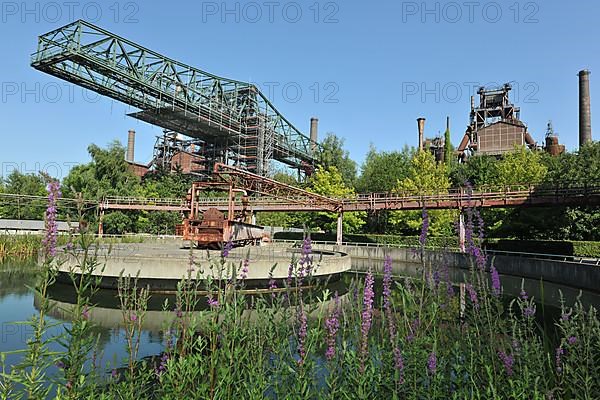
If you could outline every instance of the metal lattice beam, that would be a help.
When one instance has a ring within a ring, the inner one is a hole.
[[[132,106],[141,110],[129,115],[142,120],[199,139],[206,140],[211,146],[224,149],[221,157],[238,161],[238,166],[247,167],[252,164],[255,171],[263,175],[270,158],[297,168],[314,165],[316,155],[310,139],[291,124],[253,84],[220,77],[171,59],[84,21],[79,20],[70,24],[39,36],[37,50],[32,56],[31,64],[34,68]],[[260,149],[263,159],[253,154],[249,156],[246,152],[248,148],[252,148],[257,125],[266,131],[261,137],[261,145],[269,147]],[[242,146],[246,139],[251,145]]]

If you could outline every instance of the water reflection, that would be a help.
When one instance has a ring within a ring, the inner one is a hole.
[[[110,329],[115,328],[122,328],[124,325],[118,292],[114,290],[100,289],[91,300],[93,307],[90,311],[89,320],[99,327]],[[162,332],[176,317],[173,308],[176,303],[176,297],[174,293],[151,293],[147,306],[146,315],[142,326],[144,330],[151,332]],[[72,285],[57,283],[49,288],[48,295],[51,303],[49,315],[63,321],[70,321],[76,301],[76,293]],[[346,284],[342,279],[338,281],[303,289],[303,301],[309,306],[318,302],[317,297],[320,297],[323,290],[327,290],[331,293],[337,292],[342,302],[349,291]],[[260,302],[262,306],[274,303],[271,292],[264,291],[260,292],[252,290],[244,293],[247,306],[243,313],[244,318],[252,320],[258,318],[256,307]],[[209,309],[206,294],[199,292],[198,297],[199,301],[195,310],[198,316]],[[331,299],[320,304],[321,307],[330,308]],[[34,303],[38,309],[39,299],[35,298]],[[287,292],[283,290],[276,293],[283,295]]]
[[[35,286],[38,269],[34,262],[12,261],[0,264],[0,352],[5,352],[24,349],[32,332],[28,326],[14,323],[27,320],[37,312],[38,301],[29,287]],[[540,304],[538,308],[539,316],[546,327],[551,327],[559,312],[561,291],[568,306],[572,306],[577,298],[587,307],[600,305],[600,294],[567,287],[556,284],[511,276],[501,276],[506,303],[519,295],[522,283],[526,292]],[[100,336],[100,346],[99,351],[102,355],[102,365],[120,365],[126,356],[125,343],[125,333],[122,327],[123,319],[117,292],[112,290],[100,290],[93,299],[95,306],[91,311],[90,319],[94,322],[94,333]],[[172,310],[176,298],[172,295],[155,293],[150,297],[147,314],[141,335],[140,358],[161,353],[163,347],[163,330],[175,316]],[[64,328],[69,326],[76,297],[73,288],[69,285],[57,283],[50,288],[49,296],[52,304],[49,320],[59,324],[50,330],[46,336],[57,336],[64,333]],[[345,301],[350,301],[348,288],[352,279],[362,279],[363,273],[346,273],[340,281],[329,284],[326,288],[332,293],[337,291]],[[417,265],[394,263],[397,273],[410,277],[418,277]],[[454,282],[464,281],[470,273],[464,269],[449,268],[450,279]],[[250,295],[249,304],[257,303],[257,299],[267,297],[266,302],[270,301],[270,294]],[[7,365],[15,364],[21,359],[19,355],[12,354],[7,357]],[[207,306],[207,302],[201,300],[199,309],[195,312],[202,313]],[[376,293],[381,294],[381,280],[376,280]],[[257,311],[251,307],[245,312],[251,318]],[[60,345],[53,343],[52,350],[61,351]],[[170,305],[167,310],[162,311],[166,299]],[[313,291],[312,296],[320,296],[320,289]],[[306,300],[315,303],[315,298]],[[377,262],[372,263],[376,267]]]

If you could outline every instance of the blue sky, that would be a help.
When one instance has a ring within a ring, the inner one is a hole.
[[[417,144],[416,117],[427,117],[426,134],[431,137],[444,129],[446,115],[451,117],[453,143],[457,146],[468,122],[469,98],[477,85],[512,83],[515,88],[513,98],[536,141],[541,142],[549,118],[569,150],[576,149],[578,132],[577,71],[584,68],[591,69],[592,117],[596,121],[600,104],[599,29],[600,3],[593,1],[566,2],[557,0],[480,2],[384,1],[370,3],[358,1],[243,1],[239,2],[113,1],[1,2],[1,40],[0,160],[3,176],[17,167],[25,173],[41,169],[63,177],[71,165],[88,161],[87,144],[104,145],[117,138],[125,143],[128,128],[137,130],[136,160],[149,162],[155,138],[162,130],[125,116],[134,110],[121,103],[94,94],[30,68],[29,57],[36,50],[36,36],[81,18],[168,56],[218,75],[255,82],[271,97],[276,107],[303,132],[307,132],[311,115],[320,119],[320,135],[331,131],[344,138],[352,157],[360,163],[372,142],[378,149],[391,150]]]

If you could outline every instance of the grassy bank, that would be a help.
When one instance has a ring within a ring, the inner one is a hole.
[[[18,234],[16,235],[0,235],[0,259],[5,257],[20,258],[26,258],[37,257],[38,252],[42,245],[43,234]],[[99,239],[99,243],[103,244],[122,243],[140,243],[149,239],[143,236],[116,236],[114,237],[106,237]],[[65,245],[69,240],[69,235],[59,235],[57,239],[57,246]]]

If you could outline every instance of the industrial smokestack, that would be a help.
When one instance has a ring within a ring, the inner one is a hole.
[[[314,117],[312,117],[310,121],[310,132],[311,148],[313,152],[315,152],[317,147],[318,135],[318,118]]]
[[[418,138],[419,142],[418,145],[419,150],[423,150],[424,144],[424,134],[425,118],[421,117],[417,119],[418,127]]]
[[[127,149],[126,160],[130,162],[134,162],[134,157],[135,137],[135,130],[131,129],[128,132],[128,140]]]
[[[579,79],[579,143],[580,149],[584,144],[592,141],[591,120],[591,104],[589,82],[590,70],[583,70],[578,73]]]

